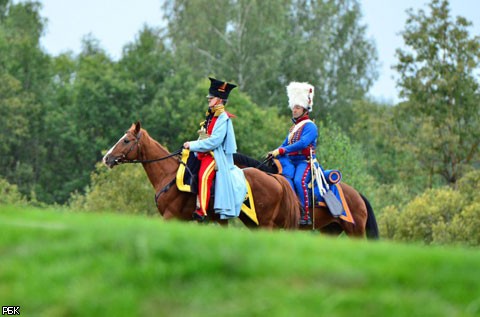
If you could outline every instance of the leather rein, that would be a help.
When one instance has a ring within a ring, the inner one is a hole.
[[[137,147],[137,157],[139,157],[140,146],[139,142],[142,135],[142,130],[137,135],[134,143],[129,150],[121,159],[117,160],[118,163],[129,163],[133,164],[144,163],[149,163],[161,161],[178,155],[183,151],[183,147],[182,147],[170,154],[166,156],[154,159],[146,160],[135,160],[125,159],[131,151],[132,152],[135,146]],[[158,192],[156,193],[155,198],[155,202],[158,209],[158,200],[159,196],[167,191],[172,187],[176,180],[175,178],[171,181]]]
[[[140,149],[139,142],[142,135],[142,131],[140,131],[136,137],[134,144],[131,147],[127,153],[123,155],[123,157],[117,162],[122,163],[130,163],[134,164],[141,163],[149,163],[161,161],[175,156],[180,154],[182,151],[183,147],[168,155],[163,157],[154,159],[146,160],[133,160],[125,159],[128,155],[129,153],[133,151],[134,147],[137,146],[137,157],[139,157],[139,153]]]

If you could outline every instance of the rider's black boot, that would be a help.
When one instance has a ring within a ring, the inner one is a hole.
[[[303,226],[306,225],[311,225],[312,223],[310,216],[311,215],[307,212],[305,210],[303,206],[301,206],[301,211],[300,216],[299,225]]]

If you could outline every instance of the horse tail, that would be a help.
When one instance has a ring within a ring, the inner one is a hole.
[[[366,234],[368,239],[379,239],[379,232],[377,223],[376,218],[374,214],[373,209],[366,197],[361,194],[360,194],[367,208]]]
[[[286,211],[284,215],[285,220],[284,225],[284,229],[294,229],[298,228],[299,219],[300,211],[300,203],[297,198],[296,194],[293,191],[289,182],[282,175],[276,174],[268,174],[275,178],[279,182],[282,187],[283,192],[282,197],[280,201],[280,208],[282,208]]]

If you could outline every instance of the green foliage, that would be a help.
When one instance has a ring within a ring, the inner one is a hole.
[[[382,211],[378,217],[378,224],[380,237],[383,239],[394,239],[395,234],[398,229],[398,224],[399,212],[397,208],[392,205],[388,205],[390,206],[385,207]]]
[[[364,154],[366,167],[365,172],[372,176],[374,185],[368,192],[374,202],[376,212],[382,213],[382,209],[390,205],[398,207],[403,206],[426,189],[436,184],[436,180],[430,171],[419,164],[407,145],[404,144],[404,137],[398,127],[409,123],[399,116],[397,107],[393,107],[368,101],[354,102],[353,111],[357,121],[350,127],[349,132],[353,143],[358,145]],[[414,138],[409,141],[414,142]]]
[[[480,233],[478,229],[480,208],[480,197],[478,189],[480,177],[480,171],[476,170],[467,174],[459,182],[460,186],[457,190],[447,187],[435,189],[430,189],[402,207],[391,206],[384,209],[378,221],[382,236],[396,240],[422,242],[428,244],[448,244],[457,243],[478,246],[480,242]]]
[[[404,241],[422,241],[428,244],[435,242],[433,232],[435,226],[450,223],[455,215],[460,213],[464,206],[462,197],[460,193],[451,189],[446,188],[444,189],[429,190],[406,205],[399,217],[398,222],[398,229],[394,238]]]
[[[0,73],[0,125],[4,128],[0,130],[0,150],[3,154],[0,159],[0,169],[3,175],[13,179],[15,178],[14,174],[15,166],[18,162],[16,159],[22,150],[18,147],[27,142],[29,135],[29,123],[28,112],[31,105],[31,96],[21,90],[21,82],[10,75]]]
[[[183,91],[182,89],[178,89],[181,85],[174,89],[174,84],[180,84],[176,78],[181,77],[184,79],[189,77],[183,71],[183,66],[176,64],[172,53],[166,47],[164,37],[161,30],[151,28],[144,26],[137,36],[134,42],[127,44],[124,48],[122,57],[119,61],[116,70],[123,80],[130,81],[135,87],[134,99],[129,101],[134,103],[134,105],[130,105],[131,109],[146,107],[151,104],[156,95],[164,97],[166,96],[178,98]],[[192,82],[188,81],[183,83],[186,87]],[[168,85],[171,87],[164,87]]]
[[[256,158],[261,161],[265,158],[266,154],[271,150],[279,146],[290,125],[290,120],[286,117],[280,115],[276,109],[267,109],[251,100],[244,92],[233,93],[227,104],[227,111],[232,113],[237,117],[232,119],[234,125],[238,149],[239,152],[243,153]]]
[[[48,84],[49,58],[40,47],[40,39],[45,27],[45,19],[40,16],[40,10],[41,4],[37,1],[24,1],[17,3],[13,1],[7,1],[6,8],[0,12],[0,46],[2,54],[0,54],[0,72],[4,71],[9,73],[20,81],[24,89],[31,92],[35,92],[39,96],[43,96],[45,86]]]
[[[0,160],[0,175],[12,183],[16,184],[21,193],[29,195],[33,191],[38,180],[40,167],[44,164],[45,154],[44,146],[42,140],[46,137],[42,124],[44,122],[46,90],[49,81],[50,59],[40,48],[40,37],[44,29],[44,20],[39,15],[40,3],[34,1],[15,3],[11,1],[3,1],[0,5],[0,116],[0,124],[3,128],[0,134],[0,147],[2,154]]]
[[[214,1],[215,5],[209,0],[190,1],[179,0],[165,2],[165,18],[168,22],[168,37],[172,42],[178,62],[191,65],[197,79],[212,74],[218,74],[223,79],[232,80],[260,106],[278,106],[283,110],[286,103],[284,88],[290,81],[310,81],[316,88],[316,103],[321,110],[329,109],[339,115],[344,109],[348,109],[351,101],[363,97],[376,75],[374,69],[376,58],[376,53],[372,43],[366,39],[365,27],[360,24],[361,15],[358,1],[306,1],[302,0],[284,1],[271,0],[257,1]],[[209,12],[205,16],[197,12]]]
[[[147,177],[141,165],[126,165],[118,167],[114,169],[109,169],[100,163],[97,163],[95,172],[91,173],[91,184],[86,190],[85,194],[74,193],[69,201],[69,205],[72,210],[80,210],[92,212],[113,211],[124,213],[154,215],[158,213],[154,200],[155,192]]]
[[[0,205],[14,205],[25,204],[26,202],[25,198],[22,195],[19,191],[17,186],[9,183],[4,179],[0,177]]]
[[[467,173],[459,180],[457,188],[462,194],[467,204],[475,202],[480,202],[480,170],[476,169],[478,170],[473,170]]]
[[[341,171],[342,175],[342,181],[352,186],[362,192],[366,191],[369,192],[373,185],[373,179],[367,172],[363,153],[357,145],[353,144],[347,134],[342,131],[337,123],[327,119],[327,125],[322,122],[318,123],[319,133],[317,144],[317,159],[324,169],[337,169]]]
[[[446,183],[454,185],[460,177],[474,162],[478,162],[480,158],[479,142],[480,138],[480,118],[478,114],[478,106],[480,99],[478,92],[479,85],[477,73],[480,66],[480,37],[471,37],[468,32],[471,23],[459,16],[454,21],[450,14],[448,0],[431,0],[429,16],[422,10],[415,14],[410,11],[403,37],[406,45],[411,51],[397,50],[399,61],[396,67],[402,77],[399,82],[402,96],[409,99],[400,108],[403,121],[407,123],[402,130],[403,142],[425,168],[442,177]],[[410,142],[414,138],[416,142]]]
[[[313,115],[318,120],[327,113],[346,131],[355,119],[351,112],[353,101],[362,99],[377,77],[376,68],[377,54],[373,43],[366,38],[366,27],[360,23],[361,17],[359,1],[313,1],[297,0],[291,2],[287,47],[284,52],[283,70],[288,81],[310,81],[316,88],[314,101],[317,109]]]
[[[479,232],[480,224],[480,202],[475,202],[466,207],[462,212],[456,215],[455,215],[449,227],[443,228],[448,235],[449,240],[444,242],[451,242],[464,244],[466,245],[478,247],[480,244],[480,236]]]
[[[454,216],[450,226],[446,227],[444,231],[448,233],[450,239],[448,242],[460,243],[472,246],[480,246],[480,236],[478,228],[480,227],[480,170],[475,170],[468,173],[458,181],[458,191],[462,193],[463,202],[466,206],[460,213]]]
[[[75,59],[68,55],[62,55],[54,60],[55,77],[50,86],[52,97],[49,102],[49,111],[52,115],[46,120],[46,127],[51,134],[55,136],[54,140],[46,143],[50,161],[42,172],[40,187],[49,188],[49,192],[43,192],[39,199],[50,202],[54,201],[64,203],[72,192],[76,190],[81,190],[88,184],[91,171],[95,169],[95,164],[101,159],[103,150],[118,137],[118,132],[124,130],[127,123],[137,119],[139,115],[135,84],[130,79],[125,79],[115,63],[111,61],[98,45],[94,39],[88,38],[84,41],[84,49],[80,57]]]
[[[423,191],[418,192],[418,193],[414,191],[409,187],[403,183],[385,184],[373,180],[374,185],[369,189],[371,190],[367,192],[371,195],[372,201],[376,204],[374,204],[376,213],[381,214],[384,208],[394,207],[399,208],[404,206]]]

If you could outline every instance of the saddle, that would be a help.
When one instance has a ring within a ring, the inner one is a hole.
[[[176,183],[177,187],[180,191],[198,194],[198,175],[200,167],[200,161],[195,157],[194,153],[187,149],[183,149],[181,155],[180,163],[176,177]],[[241,208],[241,212],[245,214],[248,218],[258,225],[259,223],[257,218],[253,196],[249,182],[245,179],[246,181],[247,193]],[[214,202],[215,182],[212,182],[211,195],[210,201]]]
[[[314,187],[314,202],[310,205],[328,208],[334,217],[338,217],[350,223],[354,223],[354,220],[344,196],[340,183],[342,176],[340,171],[336,170],[323,170],[319,165],[314,167],[316,175],[308,185],[308,189]],[[337,204],[336,208],[337,210],[335,214],[331,211],[331,203]],[[311,196],[309,200],[313,200]],[[325,190],[327,186],[328,190]]]
[[[351,223],[355,223],[353,217],[346,202],[340,183],[342,176],[341,172],[338,170],[324,170],[320,166],[316,160],[315,161],[318,165],[318,168],[316,164],[315,165],[319,173],[323,173],[323,177],[328,184],[332,195],[328,198],[332,199],[336,198],[341,205],[340,209],[344,209],[343,210],[340,215],[332,215],[334,216]],[[324,207],[328,210],[330,210],[325,200],[322,196],[318,184],[322,182],[321,180],[312,183],[312,181],[307,185],[310,190],[309,197],[310,195],[310,206]],[[282,167],[278,159],[273,159],[270,168],[274,168],[278,173],[283,175],[282,172]],[[314,195],[315,202],[312,202],[311,188],[314,187]]]

